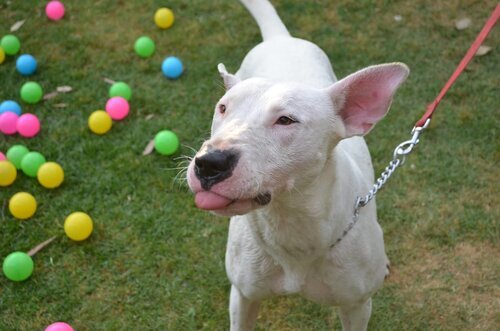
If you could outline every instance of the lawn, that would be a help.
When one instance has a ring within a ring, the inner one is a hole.
[[[2,1],[0,5],[0,37],[6,34],[16,21],[27,20],[15,34],[21,39],[21,53],[32,53],[40,63],[36,75],[26,78],[17,73],[13,56],[0,65],[0,100],[19,99],[19,88],[26,80],[38,81],[48,94],[59,86],[71,86],[73,91],[35,105],[21,104],[24,111],[38,114],[42,122],[42,133],[33,139],[0,135],[0,152],[19,142],[61,164],[67,176],[64,185],[56,190],[46,190],[34,180],[21,174],[12,186],[0,189],[0,259],[15,251],[26,251],[54,235],[58,238],[34,257],[35,271],[29,280],[17,284],[0,275],[0,330],[41,330],[54,321],[67,321],[77,330],[223,330],[228,328],[227,306],[229,287],[223,264],[228,220],[197,210],[182,178],[176,177],[185,165],[183,155],[191,156],[209,134],[213,105],[224,92],[215,66],[221,61],[234,72],[247,51],[261,39],[253,19],[236,0],[136,1],[65,1],[67,14],[60,22],[49,22],[44,13],[44,1]],[[392,263],[392,275],[374,298],[370,330],[500,330],[499,169],[500,153],[498,131],[500,125],[498,44],[500,32],[497,27],[486,41],[493,51],[475,59],[442,102],[420,145],[377,198],[380,222],[385,232],[386,248]],[[492,11],[496,2],[472,0],[433,1],[273,0],[292,35],[314,41],[327,52],[339,78],[371,64],[401,60],[411,68],[410,77],[397,94],[390,113],[367,137],[377,173],[383,170],[398,142],[407,139],[414,123],[442,87]],[[341,330],[335,310],[293,296],[273,299],[263,303],[256,330]],[[91,133],[86,125],[90,113],[105,106],[110,85],[103,78],[127,82],[132,88],[131,115],[102,137]],[[84,211],[94,219],[95,229],[89,240],[77,244],[64,236],[63,221],[73,211]],[[150,140],[163,128],[175,131],[183,144],[176,156],[141,155]],[[23,222],[12,218],[7,207],[8,199],[19,190],[32,193],[40,204],[34,218]],[[159,66],[167,55],[178,55],[187,67],[184,75],[174,82],[163,77]],[[152,18],[156,8],[167,5],[177,14],[174,26],[166,31],[156,28]],[[156,52],[150,59],[139,58],[133,51],[134,41],[144,34],[156,41]],[[472,19],[471,27],[460,31],[455,28],[455,20],[465,17]]]

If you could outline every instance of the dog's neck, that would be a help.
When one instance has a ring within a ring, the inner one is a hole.
[[[300,261],[309,260],[313,261],[323,256],[335,240],[340,236],[347,224],[351,209],[343,206],[354,201],[355,193],[350,191],[353,183],[349,183],[354,175],[343,172],[339,173],[340,163],[344,163],[343,157],[334,151],[325,163],[324,168],[317,177],[310,181],[303,181],[302,185],[288,192],[284,192],[273,197],[272,202],[264,208],[256,210],[248,215],[251,219],[249,223],[254,235],[268,250],[271,255],[279,255],[281,262],[283,259]]]

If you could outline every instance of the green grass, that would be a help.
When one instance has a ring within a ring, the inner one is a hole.
[[[22,104],[24,111],[37,113],[42,121],[42,133],[34,139],[0,136],[0,150],[4,152],[13,144],[22,143],[64,166],[67,179],[62,187],[50,192],[22,174],[10,188],[0,188],[0,257],[16,250],[26,251],[50,237],[57,236],[56,241],[35,256],[35,272],[29,280],[16,284],[0,276],[0,330],[40,330],[57,320],[69,321],[77,330],[222,330],[228,328],[227,303],[229,286],[223,266],[228,221],[197,210],[186,187],[174,181],[180,160],[156,155],[142,156],[142,150],[160,129],[174,129],[184,145],[179,155],[192,155],[191,147],[196,149],[209,133],[212,107],[223,92],[215,66],[221,61],[234,72],[247,51],[260,40],[256,25],[237,0],[135,1],[66,1],[67,15],[60,23],[48,22],[43,13],[43,1],[13,1],[0,3],[0,35],[5,35],[17,20],[28,19],[17,33],[22,43],[22,53],[31,53],[39,60],[38,74],[28,79],[16,73],[14,57],[0,65],[0,99],[19,99],[18,91],[23,82],[35,79],[48,92],[69,84],[75,91],[32,106]],[[374,298],[371,330],[497,330],[500,325],[499,286],[499,161],[498,54],[499,28],[485,42],[495,48],[486,56],[476,58],[443,101],[416,151],[378,196],[379,215],[394,273]],[[374,1],[273,1],[293,35],[314,41],[328,53],[339,78],[370,64],[394,61],[407,62],[413,73],[398,93],[389,114],[367,138],[378,173],[385,167],[397,142],[408,139],[410,129],[450,75],[495,5],[493,1]],[[294,297],[272,299],[263,304],[257,330],[340,330],[340,323],[332,309]],[[115,123],[110,133],[101,137],[91,134],[85,124],[91,112],[105,106],[109,86],[102,77],[128,82],[133,87],[132,113],[125,121]],[[77,210],[88,212],[96,223],[91,239],[76,244],[64,236],[63,223],[66,216]],[[11,218],[7,208],[8,198],[20,190],[33,193],[40,204],[36,216],[26,222]],[[188,70],[178,81],[165,80],[160,71],[161,60],[169,54],[182,58]],[[170,30],[159,31],[151,20],[155,9],[168,4],[176,14],[176,22]],[[131,51],[134,40],[143,34],[155,39],[157,50],[152,58],[140,59]],[[474,24],[465,31],[454,30],[454,20],[466,16],[471,18]],[[396,22],[393,15],[402,15],[403,21]]]

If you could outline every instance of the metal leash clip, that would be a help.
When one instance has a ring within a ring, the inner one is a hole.
[[[400,160],[400,165],[403,165],[406,159],[406,156],[411,153],[413,149],[419,142],[419,138],[422,132],[427,128],[430,123],[431,118],[428,118],[423,126],[415,127],[412,130],[412,138],[404,142],[397,146],[393,153],[393,160],[399,159],[398,156],[403,156]]]

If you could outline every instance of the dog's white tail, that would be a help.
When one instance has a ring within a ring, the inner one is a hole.
[[[272,5],[268,0],[240,0],[252,15],[256,21],[260,29],[262,36],[263,40],[265,41],[278,36],[290,36],[289,32],[281,20],[276,11]]]

